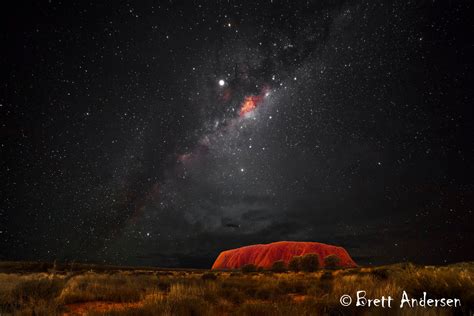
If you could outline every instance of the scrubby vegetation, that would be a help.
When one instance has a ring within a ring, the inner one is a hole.
[[[416,266],[411,263],[371,268],[333,269],[320,269],[314,272],[272,271],[258,271],[255,266],[249,271],[215,271],[179,270],[170,271],[137,269],[124,271],[116,270],[95,272],[85,271],[64,271],[23,273],[0,273],[0,315],[282,315],[361,314],[365,313],[380,314],[387,311],[376,308],[370,309],[351,306],[343,307],[338,300],[342,294],[350,294],[354,296],[357,290],[365,289],[368,297],[393,296],[397,301],[404,290],[414,297],[419,297],[426,291],[433,298],[449,297],[461,299],[462,305],[460,309],[427,309],[419,307],[413,310],[401,310],[392,307],[391,314],[438,314],[469,313],[474,307],[474,264],[462,264],[439,267]],[[280,263],[274,268],[280,268]]]
[[[301,256],[294,256],[290,261],[288,265],[288,269],[295,272],[303,271],[306,272],[313,272],[319,269],[320,265],[320,263],[319,265],[320,259],[318,255],[313,253],[309,253]]]
[[[294,256],[289,262],[288,266],[289,270],[296,272],[299,272],[301,269],[301,256]]]
[[[241,269],[241,270],[243,273],[247,273],[256,272],[258,267],[253,264],[246,264],[248,265],[244,265]]]
[[[276,261],[272,264],[271,271],[276,272],[285,272],[287,269],[286,263],[282,260],[277,260],[279,261]]]
[[[306,254],[301,257],[300,264],[300,270],[303,271],[308,272],[312,272],[316,271],[319,267],[319,256],[316,254]]]
[[[326,268],[335,269],[339,267],[340,263],[340,258],[335,255],[328,255],[328,256],[324,258],[324,263]]]

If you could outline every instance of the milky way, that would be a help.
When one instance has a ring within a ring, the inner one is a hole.
[[[5,75],[0,102],[2,122],[1,163],[0,259],[67,260],[181,267],[208,267],[222,249],[281,240],[315,241],[343,246],[359,264],[376,264],[405,261],[440,263],[474,259],[465,249],[473,248],[472,207],[474,203],[472,133],[472,42],[466,30],[473,28],[467,16],[471,3],[330,1],[178,2],[113,3],[107,6],[91,3],[63,3],[52,1],[7,10],[4,52],[1,61]]]

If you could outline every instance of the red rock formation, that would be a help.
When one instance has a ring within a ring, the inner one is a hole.
[[[282,260],[288,264],[292,257],[311,253],[319,254],[320,266],[324,268],[324,258],[330,255],[337,255],[340,259],[340,265],[343,267],[353,267],[357,266],[344,248],[315,242],[303,242],[281,241],[268,244],[257,244],[229,250],[221,252],[213,264],[212,269],[237,269],[248,264],[253,264],[259,267],[270,268],[275,261]]]

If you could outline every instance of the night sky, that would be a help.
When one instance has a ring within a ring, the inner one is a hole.
[[[282,240],[315,241],[344,246],[358,264],[378,264],[408,261],[435,264],[474,260],[474,200],[473,21],[470,17],[471,1],[217,1],[125,1],[93,2],[46,0],[8,8],[2,3],[0,125],[0,260],[54,260],[171,267],[209,267],[220,251],[250,244]]]

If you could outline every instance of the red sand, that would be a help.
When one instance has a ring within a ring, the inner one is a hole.
[[[312,253],[318,254],[320,259],[320,266],[324,268],[324,258],[333,254],[340,257],[340,267],[353,267],[357,266],[344,248],[315,242],[303,242],[281,241],[268,244],[257,244],[229,250],[221,252],[213,264],[212,269],[237,269],[248,264],[253,264],[259,267],[270,268],[275,261],[282,260],[288,264],[292,257],[305,254]]]

